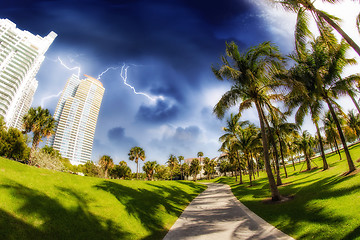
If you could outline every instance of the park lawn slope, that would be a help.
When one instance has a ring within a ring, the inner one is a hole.
[[[0,157],[0,239],[133,239],[162,239],[191,200],[204,190],[206,186],[186,181],[158,181],[150,182],[140,181],[108,180],[97,178],[85,177],[28,166]]]
[[[285,196],[293,196],[294,198],[290,201],[282,203],[272,204],[265,200],[271,196],[266,176],[263,172],[258,179],[254,182],[254,186],[249,186],[248,175],[244,176],[245,183],[241,185],[235,182],[235,178],[228,178],[224,177],[217,180],[217,182],[226,183],[230,185],[235,196],[244,204],[258,215],[287,234],[297,239],[360,239],[360,173],[353,173],[347,176],[343,175],[348,169],[345,155],[342,151],[342,161],[337,154],[330,154],[326,156],[331,169],[325,171],[321,171],[322,161],[319,157],[311,163],[320,168],[307,172],[299,172],[301,167],[305,168],[302,163],[296,165],[296,172],[291,165],[286,168],[290,176],[287,178],[282,174],[283,186],[279,187],[280,193]],[[360,156],[360,144],[350,147],[350,152],[359,171],[360,165],[356,161]]]

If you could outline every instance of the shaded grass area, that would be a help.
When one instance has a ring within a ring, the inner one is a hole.
[[[95,178],[85,177],[35,168],[2,158],[0,158],[0,239],[162,239],[172,225],[191,200],[204,190],[206,186],[186,181],[159,181],[155,182],[133,181],[107,180]]]
[[[321,170],[322,164],[321,158],[314,159],[313,165],[318,164],[318,168],[307,172],[299,172],[303,163],[297,163],[295,172],[292,166],[287,167],[289,178],[282,175],[283,185],[279,187],[280,193],[285,196],[295,196],[292,200],[283,203],[271,204],[267,203],[264,200],[270,197],[269,185],[265,173],[262,173],[258,179],[254,182],[254,186],[249,186],[248,176],[244,176],[245,184],[239,185],[234,178],[223,177],[215,181],[217,182],[229,184],[235,196],[243,203],[258,215],[284,232],[297,239],[360,239],[360,174],[352,174],[345,176],[344,174],[348,169],[344,153],[342,153],[342,161],[337,154],[330,154],[326,156],[331,169],[325,171]],[[350,147],[351,155],[355,161],[360,157],[360,144]],[[360,164],[355,162],[358,169]]]

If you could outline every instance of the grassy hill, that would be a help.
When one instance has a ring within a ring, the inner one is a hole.
[[[168,230],[191,200],[206,188],[206,186],[185,181],[158,181],[154,182],[115,180],[108,180],[74,175],[42,169],[21,164],[4,158],[0,158],[0,239],[138,239],[162,239]]]
[[[342,151],[342,161],[337,154],[331,154],[327,155],[327,159],[330,166],[330,170],[322,171],[322,161],[320,158],[314,159],[313,166],[320,168],[306,172],[300,172],[303,163],[297,164],[295,172],[292,166],[288,166],[287,169],[289,175],[288,179],[282,174],[283,186],[279,187],[280,193],[285,196],[294,196],[293,200],[278,204],[270,204],[263,201],[271,196],[268,185],[266,174],[262,173],[259,179],[254,182],[254,186],[249,187],[248,176],[245,176],[246,183],[242,185],[238,185],[233,178],[221,178],[216,181],[226,183],[230,185],[235,196],[243,203],[253,211],[267,221],[281,230],[297,239],[360,239],[360,173],[356,173],[360,170],[360,165],[356,160],[360,158],[360,144],[350,147],[350,152],[357,168],[356,172],[346,176],[344,174],[348,169],[345,155]]]

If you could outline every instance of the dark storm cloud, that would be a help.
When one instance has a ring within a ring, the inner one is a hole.
[[[122,146],[126,145],[126,147],[138,145],[136,141],[132,138],[125,135],[125,129],[121,127],[117,127],[110,129],[108,132],[108,138],[112,144],[113,145],[122,145]]]
[[[144,105],[140,106],[140,107],[137,113],[136,117],[139,121],[151,123],[165,123],[173,119],[177,118],[179,112],[179,108],[175,105],[172,105],[167,102],[162,100],[158,100],[155,105],[149,105],[151,106]]]

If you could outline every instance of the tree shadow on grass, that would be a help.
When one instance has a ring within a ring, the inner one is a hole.
[[[128,213],[139,219],[144,227],[151,233],[143,239],[162,239],[166,234],[171,226],[165,220],[161,212],[166,212],[166,213],[177,217],[182,213],[183,209],[195,196],[184,191],[177,187],[171,187],[149,183],[146,183],[158,190],[152,191],[142,188],[136,189],[132,188],[110,181],[105,181],[95,187],[108,192],[115,196],[121,204],[125,206]],[[190,186],[193,184],[185,184]]]
[[[1,239],[107,239],[126,239],[129,235],[114,224],[113,220],[99,218],[91,213],[88,208],[88,203],[86,199],[70,189],[63,188],[59,188],[59,190],[76,199],[79,205],[72,207],[65,207],[59,201],[48,196],[42,192],[29,188],[21,184],[14,182],[0,187],[9,190],[16,199],[22,200],[22,205],[17,209],[16,214],[21,216],[22,219],[10,213],[6,212],[6,209],[0,209],[0,223],[5,223],[5,229],[1,229],[0,233]]]
[[[336,228],[340,224],[345,225],[347,220],[344,216],[331,214],[325,206],[321,204],[321,201],[353,194],[360,192],[360,183],[342,187],[337,187],[340,183],[348,181],[355,176],[342,177],[334,176],[324,178],[308,179],[307,181],[308,185],[304,186],[304,181],[297,181],[280,189],[281,193],[294,194],[295,198],[291,201],[279,204],[275,204],[270,206],[260,202],[270,195],[268,188],[263,188],[269,184],[265,182],[261,183],[265,186],[252,189],[237,185],[232,185],[232,191],[237,198],[257,214],[262,217],[267,221],[272,222],[278,222],[277,227],[289,235],[300,234],[297,238],[302,239],[310,238],[316,235],[316,239],[332,239],[332,233],[324,231],[325,228]],[[298,231],[303,227],[306,222],[320,225],[316,228],[309,228],[309,231]],[[350,240],[353,236],[357,236],[360,232],[359,228],[354,230],[346,237]],[[245,195],[249,195],[253,198],[244,198]],[[343,236],[336,235],[338,238]]]

